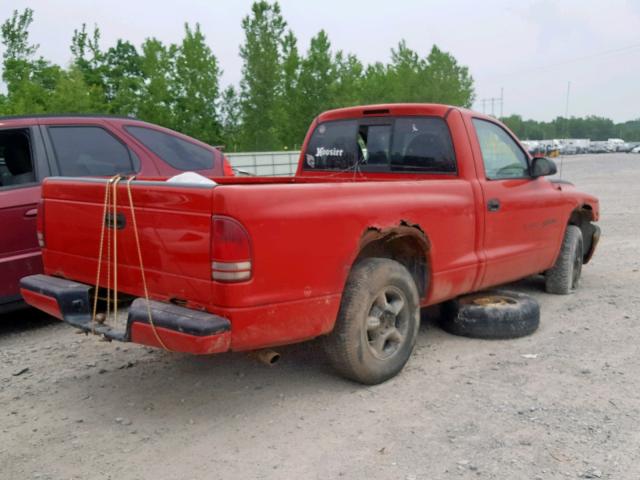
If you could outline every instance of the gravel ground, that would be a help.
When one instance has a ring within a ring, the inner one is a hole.
[[[266,478],[469,479],[640,478],[640,332],[638,328],[640,265],[640,155],[614,154],[565,158],[562,176],[601,198],[603,238],[594,259],[583,271],[581,290],[567,297],[543,294],[541,277],[527,279],[511,286],[535,296],[542,305],[541,328],[531,337],[507,341],[481,341],[450,336],[438,328],[432,318],[425,318],[413,357],[401,375],[377,387],[362,387],[336,377],[316,350],[305,345],[283,348],[280,364],[270,369],[238,353],[204,358],[167,353],[128,344],[107,343],[78,334],[65,325],[28,310],[0,317],[0,479],[167,479]]]

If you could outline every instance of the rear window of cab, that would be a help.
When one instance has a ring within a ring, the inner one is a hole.
[[[343,171],[356,170],[372,172],[417,173],[415,172],[452,174],[457,172],[455,156],[450,133],[444,119],[437,117],[377,117],[323,122],[317,125],[309,141],[304,157],[304,169],[318,171]]]

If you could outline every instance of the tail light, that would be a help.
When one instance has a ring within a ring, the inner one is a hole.
[[[217,281],[228,282],[238,282],[250,279],[252,272],[252,259],[250,238],[244,227],[238,222],[232,218],[220,216],[213,216],[212,221],[211,250],[212,268],[212,278]]]
[[[45,248],[44,223],[44,203],[41,199],[38,204],[37,211],[36,227],[37,231],[37,235],[38,243],[40,248]]]
[[[224,176],[235,176],[235,174],[231,165],[228,160],[224,155],[223,157],[223,172]]]

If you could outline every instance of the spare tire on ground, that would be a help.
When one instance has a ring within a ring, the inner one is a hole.
[[[540,319],[540,310],[538,302],[533,298],[522,293],[500,290],[491,290],[463,296],[445,303],[439,323],[444,330],[452,334],[475,338],[488,339],[507,339],[521,337],[531,334],[538,328]]]

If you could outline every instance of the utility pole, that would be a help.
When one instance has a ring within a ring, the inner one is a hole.
[[[496,116],[496,102],[500,107],[500,115],[502,118],[503,112],[503,88],[501,88],[501,97],[489,97],[480,99],[482,106],[482,113],[485,114],[487,113],[487,107],[489,103],[491,107],[490,112],[491,116]]]
[[[569,114],[569,103],[570,91],[571,81],[568,81],[567,87],[566,98],[565,114],[565,118],[567,118],[568,120]]]

